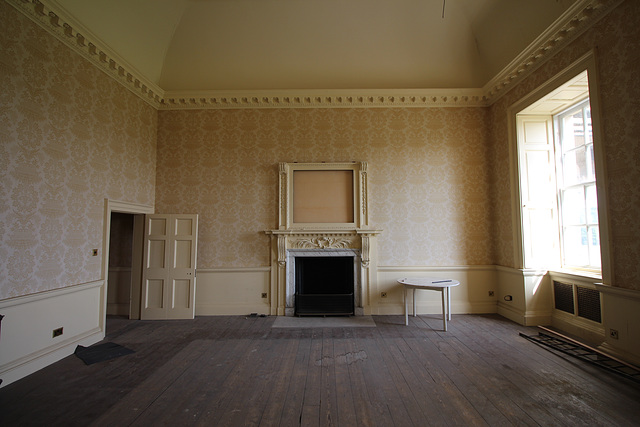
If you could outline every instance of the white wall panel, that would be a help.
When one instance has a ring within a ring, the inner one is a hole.
[[[209,315],[244,315],[252,313],[269,314],[269,304],[270,298],[268,294],[269,290],[270,270],[267,266],[257,268],[215,269],[197,270],[196,299],[196,316]],[[267,293],[267,298],[262,298],[262,293]]]
[[[97,281],[78,285],[33,295],[0,301],[0,314],[4,315],[0,339],[0,376],[2,387],[73,353],[77,345],[87,346],[99,341],[104,337],[104,332],[99,328],[100,315],[99,311],[103,281]],[[53,338],[53,329],[63,328],[63,334]]]
[[[372,306],[372,314],[387,315],[396,315],[404,313],[403,288],[396,280],[406,277],[434,277],[461,281],[459,286],[451,288],[451,309],[453,314],[472,313],[493,313],[497,312],[496,298],[498,287],[496,276],[495,267],[489,266],[419,267],[405,266],[386,266],[378,268],[378,290],[370,295]],[[418,314],[438,314],[442,312],[441,297],[440,292],[428,291],[416,291],[417,309]],[[493,291],[493,296],[489,296],[489,291]],[[382,297],[382,292],[386,292],[386,297]]]

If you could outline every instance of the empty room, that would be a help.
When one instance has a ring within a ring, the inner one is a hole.
[[[5,425],[634,425],[640,412],[640,123],[636,110],[640,96],[640,1],[621,0],[0,0],[0,412]]]

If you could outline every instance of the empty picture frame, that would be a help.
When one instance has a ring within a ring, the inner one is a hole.
[[[319,229],[340,228],[359,228],[366,225],[366,162],[347,162],[345,163],[280,163],[280,202],[279,229],[286,229],[315,228]]]
[[[294,223],[354,223],[354,179],[352,170],[293,170],[293,200],[292,218]]]

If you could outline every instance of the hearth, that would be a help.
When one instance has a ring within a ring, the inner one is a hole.
[[[298,256],[295,260],[295,315],[299,316],[308,315],[354,315],[354,256],[314,256],[310,257]]]

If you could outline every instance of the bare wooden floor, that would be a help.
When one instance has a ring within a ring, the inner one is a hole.
[[[247,318],[238,316],[200,317],[192,321],[150,321],[109,320],[108,340],[137,351],[133,354],[88,366],[72,355],[22,380],[0,389],[0,424],[7,426],[46,425],[82,426],[91,425],[118,426],[195,425],[218,426],[321,426],[538,425],[631,426],[640,423],[640,385],[569,357],[557,355],[517,335],[521,330],[535,335],[537,330],[520,326],[498,316],[458,315],[449,324],[449,332],[440,332],[441,320],[436,316],[413,317],[409,326],[403,326],[403,316],[375,316],[376,328],[272,329],[273,317]]]

